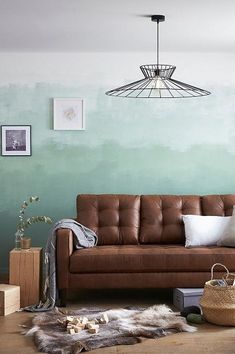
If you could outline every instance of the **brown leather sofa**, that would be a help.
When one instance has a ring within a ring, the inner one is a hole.
[[[213,247],[184,248],[185,236],[182,215],[192,214],[197,215],[207,215],[228,216],[232,214],[233,205],[235,205],[235,195],[209,195],[205,196],[189,195],[182,196],[176,195],[79,195],[77,199],[77,221],[95,231],[98,236],[98,245],[92,248],[74,250],[72,230],[62,229],[57,230],[57,280],[58,288],[64,296],[67,289],[74,288],[163,288],[186,287],[203,287],[204,283],[210,278],[210,267],[217,262],[225,264],[231,271],[235,271],[235,248]]]

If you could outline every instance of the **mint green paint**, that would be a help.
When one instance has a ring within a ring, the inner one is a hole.
[[[14,247],[14,235],[20,203],[29,195],[39,195],[42,201],[38,204],[31,206],[28,210],[29,215],[39,214],[51,216],[55,221],[61,218],[75,216],[75,198],[78,193],[87,193],[184,194],[235,193],[235,106],[235,88],[223,88],[219,91],[214,90],[214,95],[205,98],[178,100],[134,100],[111,98],[104,95],[105,88],[85,87],[69,87],[40,83],[32,87],[16,86],[0,87],[0,115],[2,124],[32,124],[33,157],[0,157],[1,175],[0,219],[1,229],[0,269],[7,268],[9,250]],[[52,131],[52,97],[84,97],[86,101],[86,131]],[[32,237],[34,246],[41,246],[45,244],[49,230],[48,225],[36,225],[29,229],[28,235]]]

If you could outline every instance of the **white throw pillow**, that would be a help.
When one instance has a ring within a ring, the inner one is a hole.
[[[208,246],[217,245],[217,243],[221,238],[229,224],[232,217],[209,216],[193,215],[183,215],[183,220],[185,228],[185,234],[186,240],[185,247]]]
[[[235,208],[233,208],[233,214],[228,225],[220,239],[218,240],[217,245],[220,246],[235,247],[235,213]]]

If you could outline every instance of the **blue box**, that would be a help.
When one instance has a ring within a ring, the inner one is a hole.
[[[199,302],[201,297],[203,293],[204,288],[175,288],[173,291],[173,304],[178,310],[182,311],[184,307],[191,306],[199,306]]]

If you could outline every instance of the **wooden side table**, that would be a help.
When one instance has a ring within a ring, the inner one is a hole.
[[[41,269],[41,264],[42,248],[33,247],[27,250],[22,249],[18,250],[14,249],[10,252],[9,270],[10,268],[9,280],[9,284],[14,285],[20,285],[20,298],[21,308],[30,305],[37,304],[40,299],[40,291]]]

